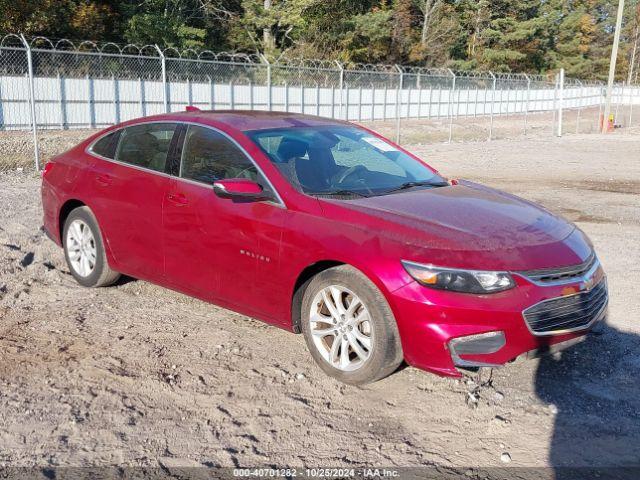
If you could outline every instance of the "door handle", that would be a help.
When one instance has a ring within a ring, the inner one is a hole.
[[[169,193],[167,197],[170,202],[178,206],[186,206],[188,203],[187,197],[183,194],[179,193]]]
[[[111,185],[112,181],[112,177],[108,175],[104,174],[98,174],[95,179],[97,184],[104,187]]]

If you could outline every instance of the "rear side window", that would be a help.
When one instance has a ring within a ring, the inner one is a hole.
[[[171,123],[150,123],[146,124],[136,125],[123,129],[120,138],[115,159],[122,162],[146,168],[164,173],[170,145],[177,128],[177,124]]]
[[[241,178],[258,181],[258,170],[249,158],[225,136],[211,129],[191,125],[187,132],[182,154],[180,177],[196,181],[210,184],[220,179]]]
[[[121,132],[122,131],[118,130],[103,137],[93,144],[91,151],[95,154],[110,159],[114,159],[119,137]]]

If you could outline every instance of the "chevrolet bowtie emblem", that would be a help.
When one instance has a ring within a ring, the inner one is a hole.
[[[590,291],[593,287],[595,283],[595,280],[593,276],[589,279],[584,281],[580,286],[580,290],[586,292]]]

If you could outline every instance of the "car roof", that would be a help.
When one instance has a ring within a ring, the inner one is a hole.
[[[223,124],[241,131],[259,130],[296,127],[310,127],[334,125],[350,125],[344,121],[304,114],[289,112],[259,111],[253,110],[211,110],[209,111],[189,111],[164,114],[138,119],[138,121],[166,121],[170,120],[194,122],[213,126]]]

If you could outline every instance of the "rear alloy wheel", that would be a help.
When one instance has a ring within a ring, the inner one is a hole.
[[[304,293],[302,311],[302,330],[312,355],[321,368],[332,377],[349,384],[362,384],[375,381],[392,373],[402,361],[402,352],[395,320],[386,300],[379,290],[360,271],[348,266],[340,266],[323,271],[310,281]]]
[[[102,241],[102,237],[95,217],[88,207],[80,207],[73,210],[65,221],[63,232],[63,243],[66,261],[73,276],[81,285],[88,287],[99,287],[113,284],[120,277],[119,273],[112,270],[108,265]]]

